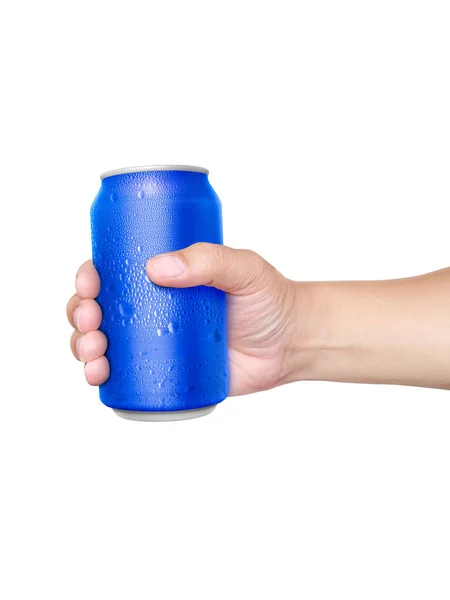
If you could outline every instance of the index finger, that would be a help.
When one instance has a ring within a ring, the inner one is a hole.
[[[77,293],[81,298],[94,299],[99,295],[101,285],[99,276],[91,260],[87,260],[80,268],[77,273],[75,285]]]

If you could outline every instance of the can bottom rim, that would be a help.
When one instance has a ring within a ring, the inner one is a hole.
[[[208,406],[196,409],[175,411],[132,411],[113,409],[116,414],[120,417],[128,420],[154,422],[161,422],[185,420],[197,418],[208,415],[214,410],[217,405]]]

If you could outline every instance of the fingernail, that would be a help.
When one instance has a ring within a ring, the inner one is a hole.
[[[175,277],[180,275],[184,273],[186,269],[184,263],[179,257],[170,255],[165,255],[161,256],[158,256],[150,260],[151,266],[154,272],[158,275],[164,277]]]
[[[82,343],[83,337],[79,337],[76,342],[76,348],[78,356],[80,360],[80,361],[85,362],[82,353]]]
[[[76,308],[73,314],[73,320],[77,329],[80,331],[80,319],[82,311],[82,309],[83,308],[80,307]]]

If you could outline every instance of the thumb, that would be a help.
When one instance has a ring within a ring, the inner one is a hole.
[[[203,285],[215,287],[226,292],[236,294],[244,294],[264,286],[269,272],[276,270],[257,254],[248,250],[237,250],[226,246],[207,243],[197,243],[179,251],[155,256],[149,260],[146,267],[148,276],[153,282],[161,286],[178,287],[182,288]]]

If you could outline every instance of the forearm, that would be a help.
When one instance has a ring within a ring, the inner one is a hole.
[[[292,379],[306,379],[332,381],[397,384],[450,389],[450,268],[417,277],[390,281],[358,282],[296,283],[299,312],[308,311],[308,319],[298,319],[302,329],[295,338],[301,342],[292,354],[293,362]]]

